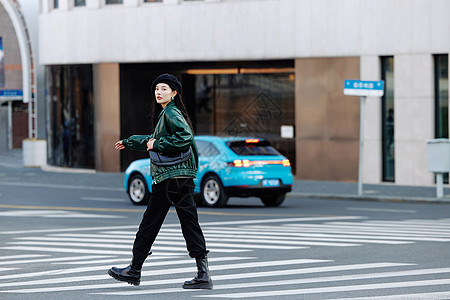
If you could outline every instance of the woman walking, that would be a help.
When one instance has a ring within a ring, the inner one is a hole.
[[[213,285],[208,268],[206,244],[198,219],[197,210],[193,199],[194,183],[198,166],[198,151],[193,135],[193,128],[181,98],[182,86],[176,77],[170,74],[162,74],[151,84],[155,99],[153,103],[153,123],[154,131],[152,135],[134,135],[115,144],[116,149],[121,150],[126,148],[141,151],[153,151],[163,155],[168,154],[183,153],[190,149],[192,155],[185,161],[163,166],[153,161],[151,165],[151,175],[153,179],[152,190],[152,197],[147,206],[134,241],[131,264],[124,268],[113,267],[108,270],[108,274],[117,280],[126,282],[136,286],[140,284],[141,270],[143,264],[148,255],[167,214],[171,205],[175,206],[190,257],[195,258],[198,271],[196,277],[183,283],[183,289],[212,289]]]

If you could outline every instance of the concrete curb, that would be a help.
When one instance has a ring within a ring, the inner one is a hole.
[[[287,194],[288,197],[311,198],[317,199],[340,200],[348,200],[369,201],[392,202],[399,202],[422,203],[433,203],[450,204],[450,198],[440,198],[418,197],[390,196],[382,195],[362,195],[362,196],[351,194],[338,194],[316,193],[307,193],[291,192]]]

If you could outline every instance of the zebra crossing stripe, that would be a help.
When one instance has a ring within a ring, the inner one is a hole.
[[[131,252],[132,245],[130,244],[125,245],[111,244],[79,243],[72,243],[68,242],[64,243],[54,242],[43,242],[24,241],[20,242],[9,242],[8,244],[16,245],[31,246],[68,246],[72,247],[93,248],[121,249],[130,249],[126,254],[130,254]],[[244,245],[238,247],[237,245],[221,244],[213,244],[208,243],[210,250],[215,252],[222,253],[233,253],[251,251],[243,249],[231,249],[213,248],[216,247],[226,247],[226,245],[230,248],[251,248],[274,249],[280,249],[280,247],[260,245],[256,245],[252,246]],[[152,247],[152,251],[172,251],[184,253],[186,252],[185,243],[175,243],[178,245],[184,245],[184,247],[179,247],[171,246],[169,247],[159,246],[163,243],[158,243]],[[105,254],[111,254],[111,252],[106,249],[104,253],[102,249],[98,254],[102,253]],[[284,247],[284,249],[300,249],[300,247]],[[95,250],[88,250],[88,252],[83,253],[96,253]],[[9,248],[11,247],[0,248],[1,249]],[[68,247],[69,250],[66,252],[71,252]],[[119,253],[116,250],[115,253]]]
[[[5,262],[0,262],[0,265],[21,264],[37,263],[46,262],[60,262],[75,261],[91,259],[96,259],[112,257],[114,256],[80,256],[78,257],[71,257],[51,258],[46,258],[30,260],[16,260]]]
[[[262,297],[266,297],[294,295],[300,295],[324,293],[328,293],[345,292],[366,290],[399,288],[423,286],[444,285],[450,284],[450,279],[440,279],[436,280],[422,280],[418,281],[396,282],[390,283],[368,284],[359,285],[341,286],[337,286],[317,288],[296,289],[288,290],[282,290],[258,292],[252,292],[228,294],[215,294],[213,298],[239,298]],[[202,298],[207,297],[211,297],[211,295],[196,295],[192,297],[198,297]]]
[[[60,270],[55,270],[36,272],[16,274],[11,274],[3,276],[0,276],[0,280],[5,279],[11,279],[48,276],[56,276],[68,274],[84,273],[90,271],[94,271],[105,270],[104,275],[98,275],[74,277],[62,278],[45,280],[37,280],[25,282],[12,282],[0,284],[0,287],[19,286],[23,285],[46,284],[50,284],[81,281],[86,280],[99,280],[109,278],[106,274],[106,272],[111,266],[99,266],[80,268],[75,268]],[[151,275],[180,273],[185,272],[192,272],[194,268],[190,267],[188,268],[180,268],[155,271],[148,271]],[[162,266],[165,265],[194,263],[192,260],[183,260],[173,262],[175,261],[152,262],[152,265]],[[209,260],[213,262],[230,261],[248,259],[252,259],[252,257],[220,257],[216,258],[212,258]],[[302,260],[307,263],[311,260]],[[143,277],[147,272],[142,272]]]
[[[303,274],[352,270],[359,270],[402,266],[406,266],[411,264],[391,263],[373,263],[369,264],[342,265],[323,267],[317,267],[279,271],[265,271],[245,273],[239,273],[239,278],[253,278]],[[31,289],[7,290],[0,291],[6,293],[36,293],[41,292],[64,291],[84,290],[93,289],[109,289],[117,287],[124,287],[123,283],[113,283],[110,284],[81,285],[60,287],[40,288]],[[22,286],[65,283],[73,282],[99,280],[109,278],[106,276],[81,276],[83,277],[62,278],[58,279],[42,280],[5,284],[0,284],[0,287]],[[141,286],[151,286],[182,283],[186,278],[173,279],[141,281]],[[222,280],[232,280],[237,278],[235,274],[227,275],[212,275],[215,282]],[[233,265],[211,266],[210,269],[214,271],[227,270],[221,266],[235,266]],[[146,276],[158,275],[162,272],[157,270],[152,273],[146,271]],[[152,290],[148,291],[140,291],[141,294],[150,294],[154,291],[158,291],[162,294],[162,290]],[[136,294],[137,292],[123,292],[127,295],[131,293]],[[119,292],[114,292],[113,295],[119,295]],[[172,274],[178,272],[170,272]],[[180,291],[179,287],[176,291]],[[309,262],[313,263],[314,261]]]
[[[440,292],[422,293],[418,292],[420,293],[411,294],[391,295],[387,295],[371,297],[344,298],[334,299],[329,299],[332,300],[403,300],[407,299],[424,300],[430,300],[432,299],[437,300],[450,299],[450,292]]]
[[[258,242],[270,240],[271,244],[282,244],[303,245],[334,246],[338,247],[355,246],[360,246],[360,244],[325,242],[309,242],[307,238],[283,237],[278,236],[256,235],[252,233],[254,235],[238,234],[221,234],[208,234],[204,232],[205,236],[208,241],[229,241],[233,242],[236,241],[248,243],[258,243]],[[109,235],[65,235],[63,234],[58,237],[52,237],[42,238],[44,240],[79,241],[98,241],[102,238],[108,238],[110,243],[112,239],[119,239],[116,243],[132,241],[135,237],[131,238],[125,236]],[[175,239],[182,240],[181,233],[168,233],[160,232],[156,240],[163,242],[168,239],[173,240]],[[40,240],[41,238],[38,238],[33,237],[29,239]],[[30,238],[24,237],[20,240],[27,240]],[[83,236],[89,239],[82,239]],[[123,239],[123,241],[119,240]]]
[[[112,266],[96,266],[98,267],[86,268],[79,268],[30,273],[10,275],[8,276],[0,276],[0,279],[4,279],[9,278],[9,279],[40,276],[48,276],[68,274],[80,273],[97,269],[105,270],[105,275],[97,275],[87,276],[71,277],[42,280],[37,280],[25,282],[12,282],[0,284],[0,287],[4,287],[28,285],[53,284],[91,280],[100,280],[109,278],[106,274],[106,270]],[[299,259],[295,260],[273,261],[238,264],[212,265],[209,270],[226,270],[244,268],[251,268],[271,266],[302,264],[312,263],[329,262],[326,260]],[[148,276],[153,276],[184,273],[189,273],[195,270],[193,266],[189,266],[191,267],[158,270],[146,271],[141,272],[141,277]],[[232,261],[236,259],[233,257],[223,257],[221,258],[210,258],[209,262],[222,261]],[[190,261],[191,265],[193,263],[191,259]]]
[[[365,243],[386,244],[390,244],[395,245],[412,243],[409,238],[409,241],[391,240],[384,240],[379,238],[375,239],[373,238],[369,239],[365,239],[361,237],[353,236],[350,238],[341,238],[337,236],[332,238],[328,238],[324,236],[322,237],[309,237],[302,233],[291,234],[296,237],[295,240],[319,241],[323,241],[323,242],[327,241],[332,242],[346,242],[349,244],[340,244],[343,245],[348,245],[352,246],[351,242],[352,243]],[[274,232],[268,232],[260,231],[259,233],[262,235],[275,235],[279,238],[287,234],[281,230]],[[231,233],[227,231],[213,230],[213,231],[206,229],[204,232],[205,236],[209,237],[211,233],[216,233],[217,236],[220,236],[220,233]],[[255,234],[255,232],[245,231],[241,231],[238,233],[244,233]],[[339,244],[336,243],[335,247]]]
[[[366,279],[385,278],[405,276],[423,275],[445,273],[450,273],[450,268],[433,268],[431,269],[411,270],[407,271],[375,273],[351,275],[334,276],[286,280],[282,280],[274,281],[275,280],[260,282],[247,282],[245,283],[214,285],[214,290],[236,289],[243,288],[265,287],[274,286],[279,286],[297,284],[320,283],[328,282],[345,281]],[[158,290],[144,291],[111,292],[103,293],[95,293],[98,294],[121,295],[136,295],[172,292],[172,289],[156,289]],[[220,276],[215,277],[213,278],[215,282],[222,280]],[[179,289],[174,289],[173,292],[179,292]],[[213,295],[214,298],[217,295]]]
[[[0,264],[3,264],[3,262],[1,262],[1,260],[8,260],[24,258],[32,258],[43,257],[47,257],[51,255],[41,255],[35,254],[37,255],[24,254],[26,255],[17,255],[5,256],[1,256],[0,259]]]
[[[434,237],[442,239],[446,242],[449,241],[447,237],[444,240],[444,236],[450,236],[446,234],[444,235],[431,232],[405,232],[399,231],[392,229],[388,229],[384,230],[371,228],[356,228],[356,226],[344,228],[336,228],[333,226],[315,225],[313,226],[297,227],[293,226],[289,228],[276,227],[262,226],[254,226],[235,229],[238,230],[252,230],[262,232],[269,234],[282,233],[286,235],[291,234],[294,236],[303,234],[307,232],[322,232],[339,234],[343,233],[347,234],[364,235],[374,235],[379,237],[386,236],[395,236],[406,237],[410,236],[427,237],[431,239]],[[309,223],[304,225],[310,225]]]
[[[45,247],[41,247],[21,246],[10,246],[6,247],[0,247],[0,250],[11,250],[28,251],[49,252],[72,253],[77,253],[81,254],[83,253],[88,254],[121,255],[130,255],[131,251],[124,251],[106,250],[107,249],[100,250],[88,249],[80,248],[67,248]]]

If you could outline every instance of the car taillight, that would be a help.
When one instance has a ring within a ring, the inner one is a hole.
[[[234,160],[233,162],[229,162],[228,165],[228,166],[235,167],[249,167],[253,165],[271,165],[280,164],[284,166],[284,167],[288,167],[291,165],[289,160],[288,159],[284,159],[280,161],[279,160],[275,161],[260,161],[240,160]]]
[[[282,161],[282,165],[286,167],[289,167],[291,165],[289,159],[283,159]]]
[[[245,142],[248,143],[259,143],[259,139],[246,139]]]

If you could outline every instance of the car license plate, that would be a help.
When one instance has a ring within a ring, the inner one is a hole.
[[[280,186],[280,180],[278,179],[264,179],[262,182],[262,186],[265,187],[276,187]]]

